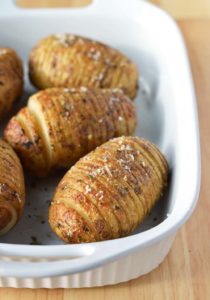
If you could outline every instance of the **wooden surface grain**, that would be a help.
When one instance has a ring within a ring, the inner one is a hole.
[[[151,0],[153,3],[163,8],[171,15],[176,18],[209,18],[210,16],[210,1],[208,0]]]
[[[91,300],[98,299],[130,299],[134,300],[141,299],[149,300],[153,299],[158,300],[206,300],[210,299],[210,287],[209,283],[210,275],[210,219],[209,215],[210,207],[210,114],[210,40],[209,36],[210,32],[210,20],[188,20],[180,20],[178,23],[184,35],[189,53],[198,101],[198,107],[200,128],[202,166],[202,172],[201,189],[198,204],[190,220],[182,227],[177,236],[169,254],[161,266],[149,274],[129,282],[113,286],[87,289],[56,289],[52,290],[42,289],[33,290],[27,289],[20,289],[4,288],[0,289],[0,299],[15,299],[20,300],[24,299],[39,300],[81,299]]]
[[[210,0],[151,0],[151,2],[161,7],[166,10],[170,14],[176,18],[203,18],[210,17]],[[24,7],[57,7],[82,6],[86,5],[95,0],[16,0],[17,4]]]

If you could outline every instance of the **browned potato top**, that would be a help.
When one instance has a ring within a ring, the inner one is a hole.
[[[57,168],[69,167],[74,162],[97,146],[114,137],[124,135],[131,135],[136,127],[136,117],[134,104],[121,90],[115,89],[101,89],[95,90],[82,87],[77,89],[57,88],[53,88],[41,91],[35,94],[29,99],[27,107],[21,109],[17,115],[10,120],[5,131],[5,138],[9,142],[19,155],[26,167],[30,169],[35,174],[39,176],[45,176],[51,171]]]
[[[29,62],[29,72],[32,83],[38,88],[41,89],[51,87],[74,87],[87,86],[93,88],[121,88],[129,97],[134,98],[137,92],[137,87],[138,73],[135,64],[120,52],[101,43],[83,37],[67,34],[56,35],[52,35],[40,41],[33,49],[30,55]]]
[[[21,96],[23,87],[23,71],[22,64],[20,59],[17,55],[15,51],[9,48],[0,48],[0,118],[5,115],[7,114],[7,112],[11,109],[12,105],[16,99],[17,99]]]
[[[120,137],[111,140],[102,145],[81,159],[68,171],[59,184],[57,188],[50,208],[49,221],[52,228],[59,237],[68,243],[91,242],[122,237],[131,233],[142,221],[151,210],[163,191],[167,184],[168,178],[168,166],[167,161],[155,145],[148,141],[137,137]]]
[[[18,220],[21,214],[24,205],[25,199],[25,194],[24,179],[23,174],[22,167],[19,160],[17,156],[11,147],[7,143],[0,139],[0,235],[5,233],[12,227],[13,227]]]

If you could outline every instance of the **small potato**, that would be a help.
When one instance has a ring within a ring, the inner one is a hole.
[[[29,60],[29,73],[31,81],[38,89],[42,89],[52,87],[74,87],[87,86],[93,88],[120,88],[131,98],[135,98],[137,91],[137,87],[138,73],[135,64],[128,59],[128,58],[118,51],[101,43],[85,38],[68,34],[63,34],[59,35],[52,35],[40,41],[32,50]]]
[[[14,50],[7,48],[0,48],[0,119],[7,114],[10,110],[14,102],[21,96],[23,88],[23,70],[21,61]]]
[[[17,156],[11,147],[7,143],[0,139],[0,235],[1,235],[7,232],[16,224],[19,219],[23,209],[25,200],[25,194],[24,177],[22,167],[19,160]]]
[[[160,196],[167,184],[168,178],[168,165],[166,160],[157,148],[150,142],[137,137],[120,137],[111,140],[102,145],[81,159],[68,171],[59,184],[57,188],[50,207],[49,216],[49,220],[52,230],[63,240],[68,243],[73,243],[92,242],[123,237],[133,232],[148,214]]]
[[[93,149],[111,138],[123,135],[131,135],[136,127],[136,117],[134,103],[120,90],[113,90],[103,89],[93,90],[83,87],[76,89],[53,88],[41,91],[35,94],[29,99],[27,107],[20,110],[18,114],[9,121],[4,134],[5,138],[17,152],[25,166],[32,171],[33,174],[39,176],[45,176],[50,172],[58,168],[66,168]]]

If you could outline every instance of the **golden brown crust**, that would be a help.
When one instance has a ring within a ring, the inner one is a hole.
[[[23,88],[23,71],[22,64],[20,59],[17,55],[15,51],[9,48],[0,48],[0,118],[6,115],[11,108],[14,102],[21,96]]]
[[[74,87],[87,86],[93,88],[121,88],[129,97],[134,98],[137,92],[137,86],[138,74],[136,66],[125,56],[118,51],[101,43],[85,38],[68,34],[63,34],[61,35],[52,35],[40,41],[32,50],[29,60],[29,74],[32,82],[37,88],[42,89],[52,87]]]
[[[62,239],[67,243],[91,242],[122,237],[131,233],[143,220],[150,211],[167,185],[169,171],[167,161],[155,145],[144,139],[136,137],[120,137],[111,140],[102,145],[82,158],[68,171],[59,184],[57,188],[50,207],[49,216],[49,221],[53,231]],[[74,210],[74,217],[73,222],[70,211]],[[88,230],[84,230],[84,223],[88,226]],[[74,239],[78,232],[80,239]],[[87,239],[87,232],[90,233]]]
[[[60,205],[55,204],[52,213],[52,218],[54,218],[58,221],[55,230],[58,236],[62,236],[64,241],[68,242],[69,238],[70,239],[75,243],[80,243],[81,241],[90,242],[95,238],[94,232],[92,230],[81,216],[74,209],[66,207],[63,203],[59,204]],[[69,229],[67,228],[65,227],[69,227]]]
[[[19,160],[17,156],[11,147],[7,143],[0,139],[0,200],[0,235],[5,233],[13,227],[19,219],[22,212],[25,200],[25,194],[24,179],[22,167]]]
[[[38,176],[45,176],[52,170],[59,168],[66,168],[93,149],[111,138],[123,135],[131,135],[136,127],[136,117],[134,104],[121,90],[101,89],[95,90],[82,87],[77,89],[52,88],[36,93],[29,99],[27,107],[21,109],[17,115],[10,120],[5,130],[5,138],[16,151],[21,158],[25,166]]]

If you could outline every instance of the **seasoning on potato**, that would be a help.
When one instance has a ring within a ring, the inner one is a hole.
[[[22,212],[25,200],[25,194],[24,177],[22,167],[19,160],[17,156],[11,147],[7,143],[0,139],[0,235],[4,234],[10,230],[18,221]]]
[[[57,88],[53,88],[41,91],[35,94],[29,99],[27,107],[20,110],[18,114],[9,121],[4,134],[5,138],[15,150],[18,154],[26,167],[31,170],[34,175],[41,176],[45,176],[55,169],[68,167],[84,155],[98,146],[111,138],[123,135],[132,135],[136,126],[136,117],[134,104],[121,90],[115,89],[103,89],[94,90],[83,87],[77,89]]]
[[[68,243],[73,243],[92,242],[123,237],[131,233],[143,220],[147,216],[167,185],[168,177],[168,166],[167,161],[155,145],[148,141],[137,137],[120,137],[111,140],[102,145],[81,159],[68,171],[59,184],[56,191],[50,207],[49,216],[49,220],[52,230],[63,240]]]
[[[69,34],[60,34],[52,35],[40,41],[32,50],[29,59],[29,72],[30,78],[35,87],[42,89],[52,87],[74,87],[87,86],[93,88],[120,88],[131,98],[135,98],[137,91],[137,87],[138,73],[136,65],[124,55],[118,51],[108,46],[96,41],[82,37]]]
[[[17,55],[15,51],[9,48],[0,48],[0,118],[6,115],[10,110],[14,102],[21,96],[23,88],[23,71],[22,64],[20,59]]]

